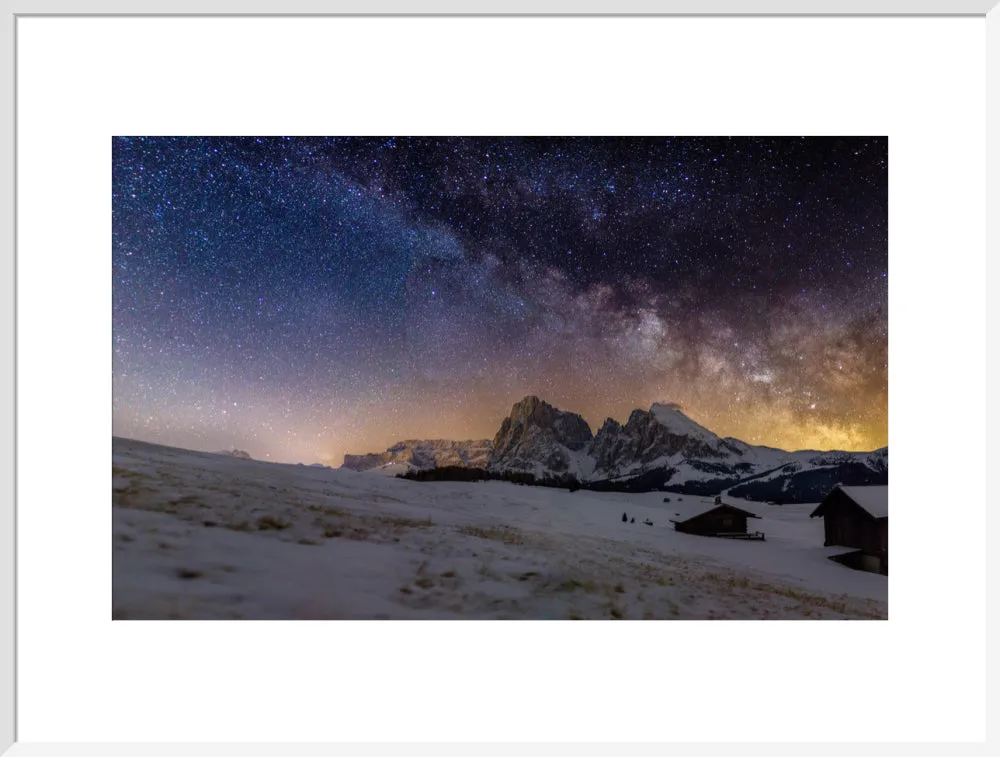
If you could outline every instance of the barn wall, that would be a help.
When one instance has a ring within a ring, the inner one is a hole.
[[[888,575],[888,518],[876,519],[838,490],[832,493],[824,503],[823,511],[825,535],[824,546],[841,546],[850,547],[863,551],[868,557],[855,557],[852,567]]]
[[[869,554],[878,555],[884,551],[883,544],[882,524],[887,521],[878,521],[846,497],[835,497],[831,494],[831,499],[826,505],[824,514],[826,546],[840,545],[862,549]]]
[[[839,545],[862,549],[865,545],[865,526],[859,517],[839,507],[830,509],[824,518],[825,522],[825,546]]]
[[[713,530],[724,532],[745,532],[747,520],[745,516],[740,514],[725,512],[711,514],[710,520]]]
[[[881,554],[882,563],[880,572],[888,576],[888,518],[878,520],[880,540]]]
[[[861,540],[862,547],[867,554],[877,555],[881,552],[878,522],[872,518],[865,517],[857,521],[857,525]]]

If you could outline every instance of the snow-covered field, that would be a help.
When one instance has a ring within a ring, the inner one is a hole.
[[[766,532],[766,541],[732,541],[677,533],[669,519],[702,503],[696,496],[576,492],[491,481],[474,483],[416,482],[348,470],[266,463],[115,438],[113,442],[113,614],[120,619],[534,618],[538,619],[887,618],[887,577],[849,569],[826,558],[839,550],[823,548],[823,521],[807,517],[815,505],[773,506],[749,502],[737,504],[761,516],[748,529]],[[636,523],[622,523],[623,511]]]

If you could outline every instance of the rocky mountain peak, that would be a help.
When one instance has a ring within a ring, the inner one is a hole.
[[[605,419],[598,433],[608,433],[619,432],[623,429],[622,424],[615,419],[610,417]]]
[[[537,481],[578,482],[609,491],[673,491],[706,496],[728,490],[734,496],[781,503],[818,501],[837,482],[853,485],[881,485],[887,483],[888,448],[866,452],[789,451],[745,443],[733,437],[722,438],[689,417],[677,403],[653,403],[649,410],[633,409],[625,424],[608,417],[595,436],[581,415],[561,410],[530,394],[513,405],[493,441],[406,440],[379,454],[345,455],[344,467],[362,470],[424,469],[438,467],[485,467],[490,475],[528,474]]]
[[[642,470],[650,464],[666,465],[668,460],[673,463],[686,458],[715,459],[741,455],[740,451],[729,446],[714,434],[692,420],[674,403],[654,403],[648,411],[639,409],[633,410],[624,426],[608,419],[595,438],[590,451],[595,460],[596,471],[603,471],[610,476],[616,476],[626,471]]]
[[[593,439],[593,433],[584,419],[578,414],[559,410],[535,396],[528,396],[513,405],[510,413],[503,421],[493,441],[493,452],[490,457],[490,468],[530,471],[543,468],[559,473],[577,472],[574,453],[584,451]]]
[[[550,432],[555,441],[573,450],[583,449],[593,438],[593,433],[584,419],[578,414],[559,410],[535,396],[531,395],[514,404],[509,415],[503,422],[494,440],[494,450],[501,455],[510,444],[516,444],[535,429]]]

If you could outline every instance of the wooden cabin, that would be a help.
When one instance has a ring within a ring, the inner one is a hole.
[[[837,561],[854,568],[888,575],[888,486],[847,486],[837,485],[809,517],[824,517],[825,538],[824,546],[843,546],[853,550],[832,557]]]
[[[720,497],[714,502],[705,504],[691,512],[686,513],[682,519],[678,513],[678,519],[672,520],[676,531],[698,535],[728,538],[757,539],[764,540],[764,534],[759,532],[748,532],[747,525],[748,518],[759,518],[760,516],[732,505],[721,502]]]

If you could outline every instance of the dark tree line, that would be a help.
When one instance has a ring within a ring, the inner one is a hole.
[[[761,480],[776,471],[767,471],[751,478],[741,480],[737,477],[685,482],[681,484],[671,485],[669,481],[675,471],[671,469],[659,469],[640,474],[624,481],[609,480],[581,482],[570,474],[537,476],[527,472],[514,471],[499,473],[480,468],[449,466],[410,471],[397,477],[417,481],[463,481],[468,482],[498,480],[523,485],[552,487],[575,491],[580,489],[629,493],[659,491],[667,493],[706,496],[716,495],[727,489],[733,496],[779,504],[820,501],[837,482],[848,485],[883,485],[887,483],[887,472],[876,472],[859,463],[846,463],[831,468],[807,471]]]
[[[510,471],[501,473],[488,471],[482,468],[470,468],[459,466],[444,466],[421,470],[412,469],[396,477],[416,481],[455,481],[472,482],[490,480],[499,480],[522,485],[541,486],[567,489],[572,492],[581,488],[580,482],[573,476],[566,474],[559,476],[550,475],[538,476],[526,472]]]

